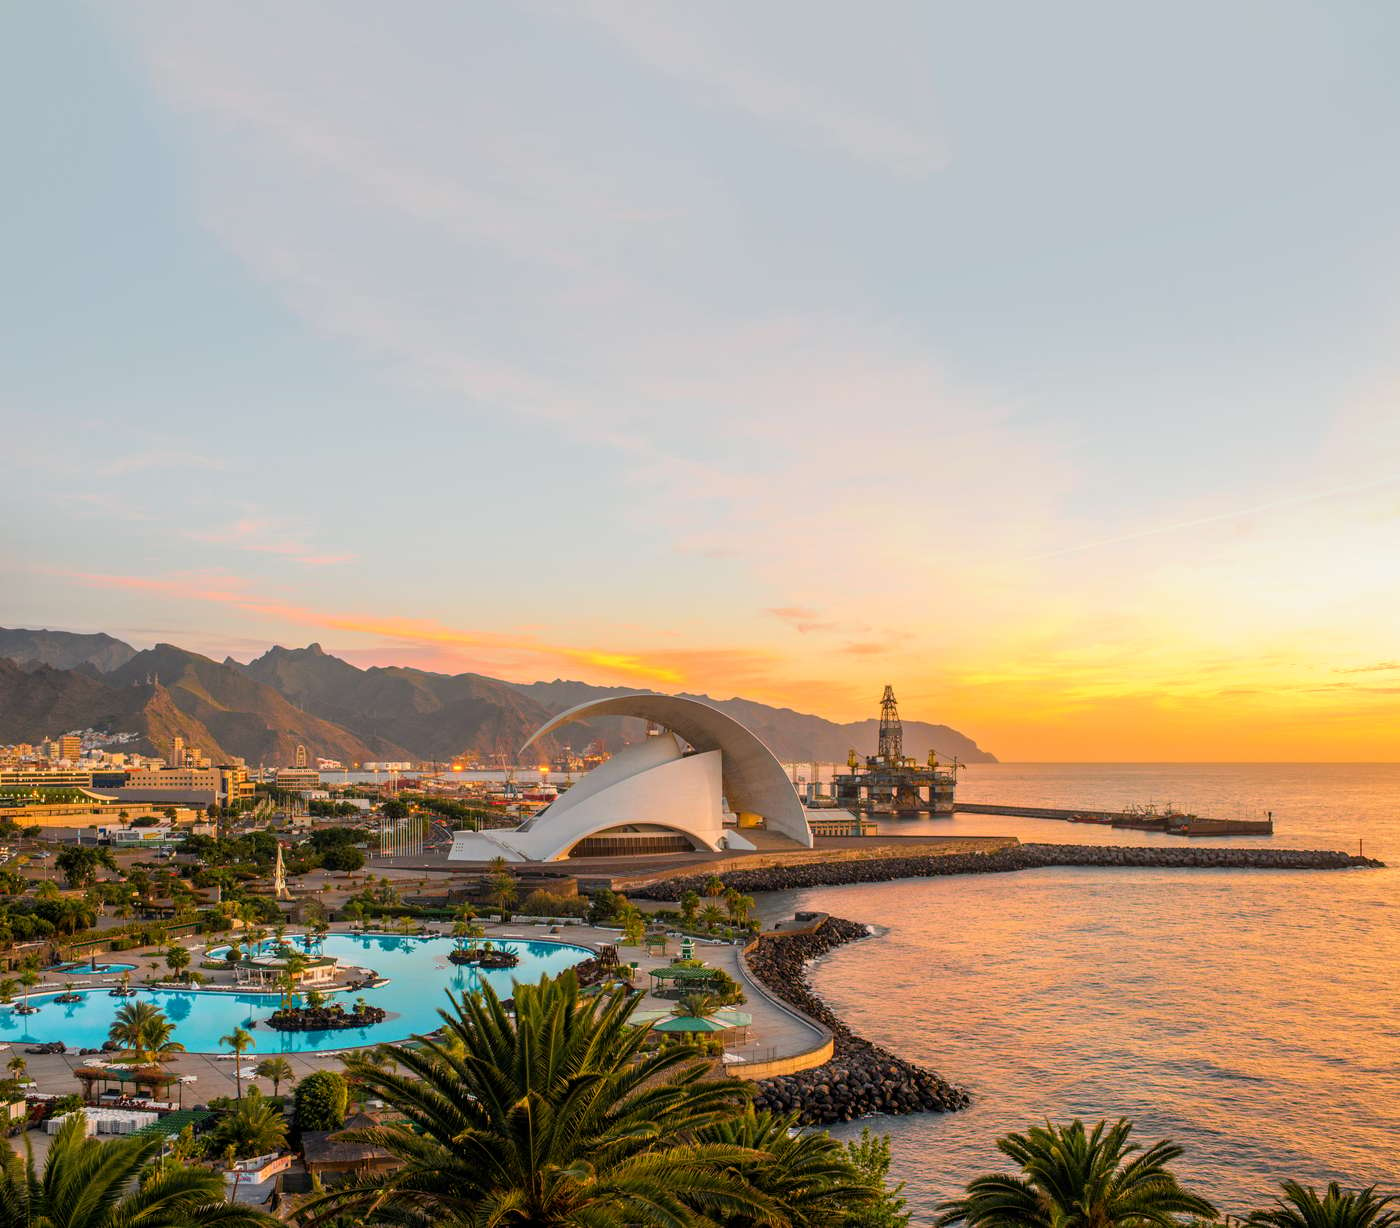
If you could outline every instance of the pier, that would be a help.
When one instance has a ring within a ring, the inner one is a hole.
[[[1264,819],[1218,819],[1171,812],[1157,813],[1150,811],[1108,811],[960,802],[954,804],[954,812],[1015,817],[1040,818],[1161,832],[1189,836],[1273,835],[1272,815]]]

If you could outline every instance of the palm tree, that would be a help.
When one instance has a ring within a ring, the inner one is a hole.
[[[1320,1196],[1315,1188],[1292,1181],[1283,1181],[1283,1195],[1274,1208],[1254,1211],[1244,1221],[1253,1228],[1391,1228],[1400,1223],[1400,1211],[1385,1209],[1399,1197],[1395,1194],[1378,1196],[1374,1186],[1356,1190],[1346,1190],[1334,1182],[1329,1184],[1324,1195]]]
[[[216,1147],[232,1148],[235,1159],[263,1155],[280,1150],[286,1144],[287,1122],[280,1109],[258,1093],[256,1088],[251,1088],[247,1097],[238,1101],[234,1107],[225,1112],[211,1132],[211,1141]]]
[[[695,891],[686,891],[681,895],[679,903],[682,922],[688,924],[693,924],[699,907],[700,897]]]
[[[714,898],[722,895],[725,890],[725,885],[719,877],[715,875],[710,875],[707,879],[704,885],[704,894],[708,897]]]
[[[703,992],[692,991],[683,994],[672,1007],[672,1015],[702,1018],[717,1008],[718,1000],[714,994]]]
[[[191,1168],[179,1163],[158,1164],[155,1160],[166,1141],[161,1137],[86,1138],[83,1114],[71,1116],[55,1136],[40,1173],[30,1152],[24,1159],[11,1147],[0,1147],[0,1223],[6,1228],[115,1228],[139,1223],[144,1228],[191,1228],[196,1225],[218,1228],[277,1228],[277,1221],[257,1210],[225,1200],[221,1176],[206,1168]]]
[[[715,904],[708,904],[700,910],[699,919],[706,931],[712,931],[723,919],[723,913]]]
[[[233,1032],[221,1037],[219,1043],[227,1046],[233,1051],[235,1058],[235,1071],[237,1098],[241,1100],[243,1095],[241,1082],[242,1056],[253,1044],[253,1038],[249,1032],[240,1026],[235,1028]]]
[[[22,965],[20,980],[23,987],[23,1000],[22,1013],[30,1013],[31,1009],[29,1001],[30,991],[39,983],[40,978],[35,957],[29,955]]]
[[[280,1094],[280,1083],[284,1081],[290,1082],[294,1077],[294,1071],[287,1058],[280,1056],[273,1056],[262,1060],[255,1069],[256,1076],[272,1081],[275,1098]]]
[[[489,880],[489,898],[505,913],[511,912],[518,899],[518,889],[515,877],[508,869],[499,873],[493,873]]]
[[[513,1020],[489,985],[472,997],[450,996],[452,1011],[442,1011],[445,1038],[419,1037],[414,1047],[387,1047],[404,1071],[382,1069],[358,1056],[345,1059],[357,1085],[401,1113],[404,1121],[346,1133],[348,1138],[383,1148],[401,1164],[394,1173],[374,1175],[313,1200],[307,1207],[313,1223],[348,1215],[370,1224],[396,1220],[469,1222],[507,1226],[693,1222],[697,1208],[719,1223],[742,1214],[766,1215],[773,1208],[734,1171],[752,1153],[740,1147],[697,1139],[697,1133],[734,1115],[746,1090],[737,1080],[708,1078],[706,1064],[684,1045],[644,1053],[647,1031],[627,1026],[632,1003],[624,990],[583,998],[572,972],[515,988]]]
[[[165,961],[177,978],[182,979],[183,970],[189,966],[192,958],[190,952],[183,946],[177,944],[171,946],[166,952]]]
[[[770,1200],[777,1211],[771,1219],[740,1214],[725,1217],[726,1228],[747,1228],[751,1225],[782,1223],[792,1228],[817,1228],[850,1222],[851,1215],[875,1203],[883,1195],[883,1183],[860,1171],[843,1145],[824,1132],[799,1132],[796,1114],[780,1116],[750,1108],[700,1132],[701,1139],[744,1150],[758,1157],[744,1160],[735,1172]]]
[[[184,1045],[171,1040],[176,1026],[152,1003],[137,1000],[124,1003],[116,1012],[109,1030],[109,1039],[131,1052],[138,1062],[159,1064],[174,1054],[184,1051]]]
[[[735,922],[742,924],[746,922],[756,904],[753,897],[736,892],[731,896],[726,893],[726,903],[730,916]]]
[[[1064,1228],[1077,1225],[1086,1228],[1179,1228],[1179,1216],[1213,1219],[1217,1212],[1209,1202],[1184,1190],[1166,1165],[1182,1153],[1182,1148],[1164,1139],[1138,1155],[1139,1147],[1128,1142],[1132,1124],[1123,1118],[1111,1126],[1102,1120],[1089,1132],[1078,1118],[1067,1126],[1048,1125],[998,1138],[996,1147],[1020,1166],[1023,1175],[987,1174],[970,1181],[965,1197],[941,1203],[937,1225],[967,1224],[970,1228]]]

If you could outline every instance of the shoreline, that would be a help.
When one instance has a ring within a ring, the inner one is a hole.
[[[893,1115],[957,1111],[971,1105],[971,1092],[855,1033],[811,988],[807,978],[808,965],[841,945],[874,937],[867,925],[823,914],[806,930],[763,933],[743,957],[750,975],[773,994],[826,1028],[832,1035],[833,1057],[819,1066],[758,1081],[754,1105],[779,1113],[796,1112],[802,1125],[828,1125],[878,1114]]]
[[[842,945],[875,937],[868,925],[819,913],[806,928],[763,932],[742,957],[750,975],[771,993],[831,1032],[833,1056],[822,1065],[758,1081],[755,1105],[778,1113],[795,1112],[802,1125],[829,1125],[869,1116],[959,1111],[972,1104],[971,1092],[933,1071],[906,1060],[854,1032],[811,987],[808,975],[811,964]],[[960,853],[919,857],[805,863],[736,871],[720,876],[727,887],[761,893],[973,873],[1006,873],[1047,867],[1331,870],[1384,867],[1379,860],[1326,850],[1231,849],[1021,844],[990,853]],[[686,891],[703,889],[705,876],[666,879],[634,894],[657,900],[676,900]]]

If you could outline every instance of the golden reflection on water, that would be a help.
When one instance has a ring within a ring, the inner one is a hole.
[[[889,928],[881,937],[833,952],[815,971],[814,985],[859,1031],[971,1088],[975,1106],[963,1114],[878,1120],[895,1137],[897,1171],[923,1208],[1001,1161],[991,1145],[996,1135],[1046,1119],[1127,1115],[1137,1121],[1144,1141],[1169,1135],[1188,1148],[1179,1169],[1226,1209],[1238,1212],[1263,1203],[1281,1178],[1400,1183],[1400,868],[1376,871],[1296,872],[1046,870],[1015,875],[971,876],[812,891],[782,898],[782,905],[817,908]],[[1328,769],[1314,794],[1293,788],[1275,845],[1340,848],[1342,827],[1365,830],[1369,851],[1400,858],[1400,769]],[[1278,769],[1233,768],[1239,788],[1278,786]],[[1092,840],[1078,825],[1032,824],[1037,840],[1052,826],[1063,840]],[[1009,821],[989,820],[1001,831],[1017,830]],[[1095,769],[1097,786],[1116,769]]]

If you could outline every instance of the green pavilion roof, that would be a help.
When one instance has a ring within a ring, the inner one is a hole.
[[[730,1025],[713,1019],[690,1016],[680,1016],[660,1021],[654,1025],[654,1030],[669,1033],[713,1033],[727,1030]]]

